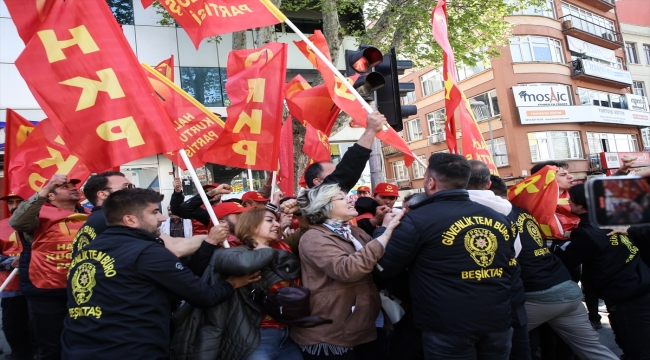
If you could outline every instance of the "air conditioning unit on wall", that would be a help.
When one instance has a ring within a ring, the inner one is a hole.
[[[444,142],[446,140],[446,136],[445,133],[435,133],[437,134],[433,134],[428,137],[429,141],[429,144],[436,144]]]

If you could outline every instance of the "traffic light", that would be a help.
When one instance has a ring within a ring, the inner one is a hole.
[[[369,46],[362,45],[356,51],[352,50],[345,50],[346,76],[350,77],[356,74],[361,74],[355,82],[353,86],[357,90],[364,100],[369,101],[374,100],[374,91],[384,86],[385,82],[384,77],[380,74],[376,72],[371,72],[373,67],[379,64],[383,59],[383,55],[377,48]]]
[[[385,78],[385,85],[377,90],[377,105],[379,112],[385,116],[389,125],[397,131],[403,130],[403,119],[413,115],[417,114],[417,107],[413,105],[401,105],[400,98],[407,93],[415,90],[415,83],[399,83],[398,75],[402,75],[406,69],[412,68],[413,64],[411,60],[396,60],[395,48],[391,48],[389,54],[383,56],[383,61],[375,66],[375,70]]]

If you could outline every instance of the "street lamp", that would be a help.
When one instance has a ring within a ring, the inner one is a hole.
[[[474,116],[476,119],[476,113],[474,110],[475,107],[480,109],[483,110],[488,110],[485,113],[489,114],[489,107],[485,103],[481,101],[477,101],[472,99],[470,102],[470,108],[471,106],[473,113],[474,111]],[[488,122],[489,132],[491,143],[491,151],[493,159],[494,160],[497,155],[495,149],[495,144],[494,144],[492,128],[491,123],[491,118],[488,117]],[[483,113],[483,111],[479,111],[479,113]]]

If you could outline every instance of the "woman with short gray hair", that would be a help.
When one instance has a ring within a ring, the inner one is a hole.
[[[358,215],[353,201],[345,195],[336,184],[323,184],[314,188],[301,192],[297,199],[303,215],[310,221],[310,228],[302,237],[299,244],[299,251],[303,284],[311,291],[310,304],[312,315],[334,320],[332,324],[326,324],[311,328],[293,328],[291,336],[301,347],[304,359],[356,359],[360,349],[359,346],[375,340],[377,336],[376,327],[385,320],[380,312],[381,300],[372,278],[371,273],[383,255],[393,230],[399,223],[402,214],[388,214],[383,221],[387,231],[375,240],[356,226],[350,226],[349,221]]]

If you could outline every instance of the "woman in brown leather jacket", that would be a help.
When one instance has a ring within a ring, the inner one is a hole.
[[[347,223],[358,215],[353,204],[336,184],[324,184],[312,189],[303,191],[297,199],[303,215],[307,217],[311,225],[309,230],[300,238],[299,249],[303,285],[311,291],[311,315],[333,320],[333,323],[312,328],[293,328],[291,336],[301,348],[304,359],[357,359],[359,354],[355,352],[355,347],[376,340],[376,323],[383,322],[380,297],[370,274],[383,254],[394,228],[398,225],[402,214],[391,214],[385,218],[384,223],[387,228],[383,235],[375,240],[362,230]]]

